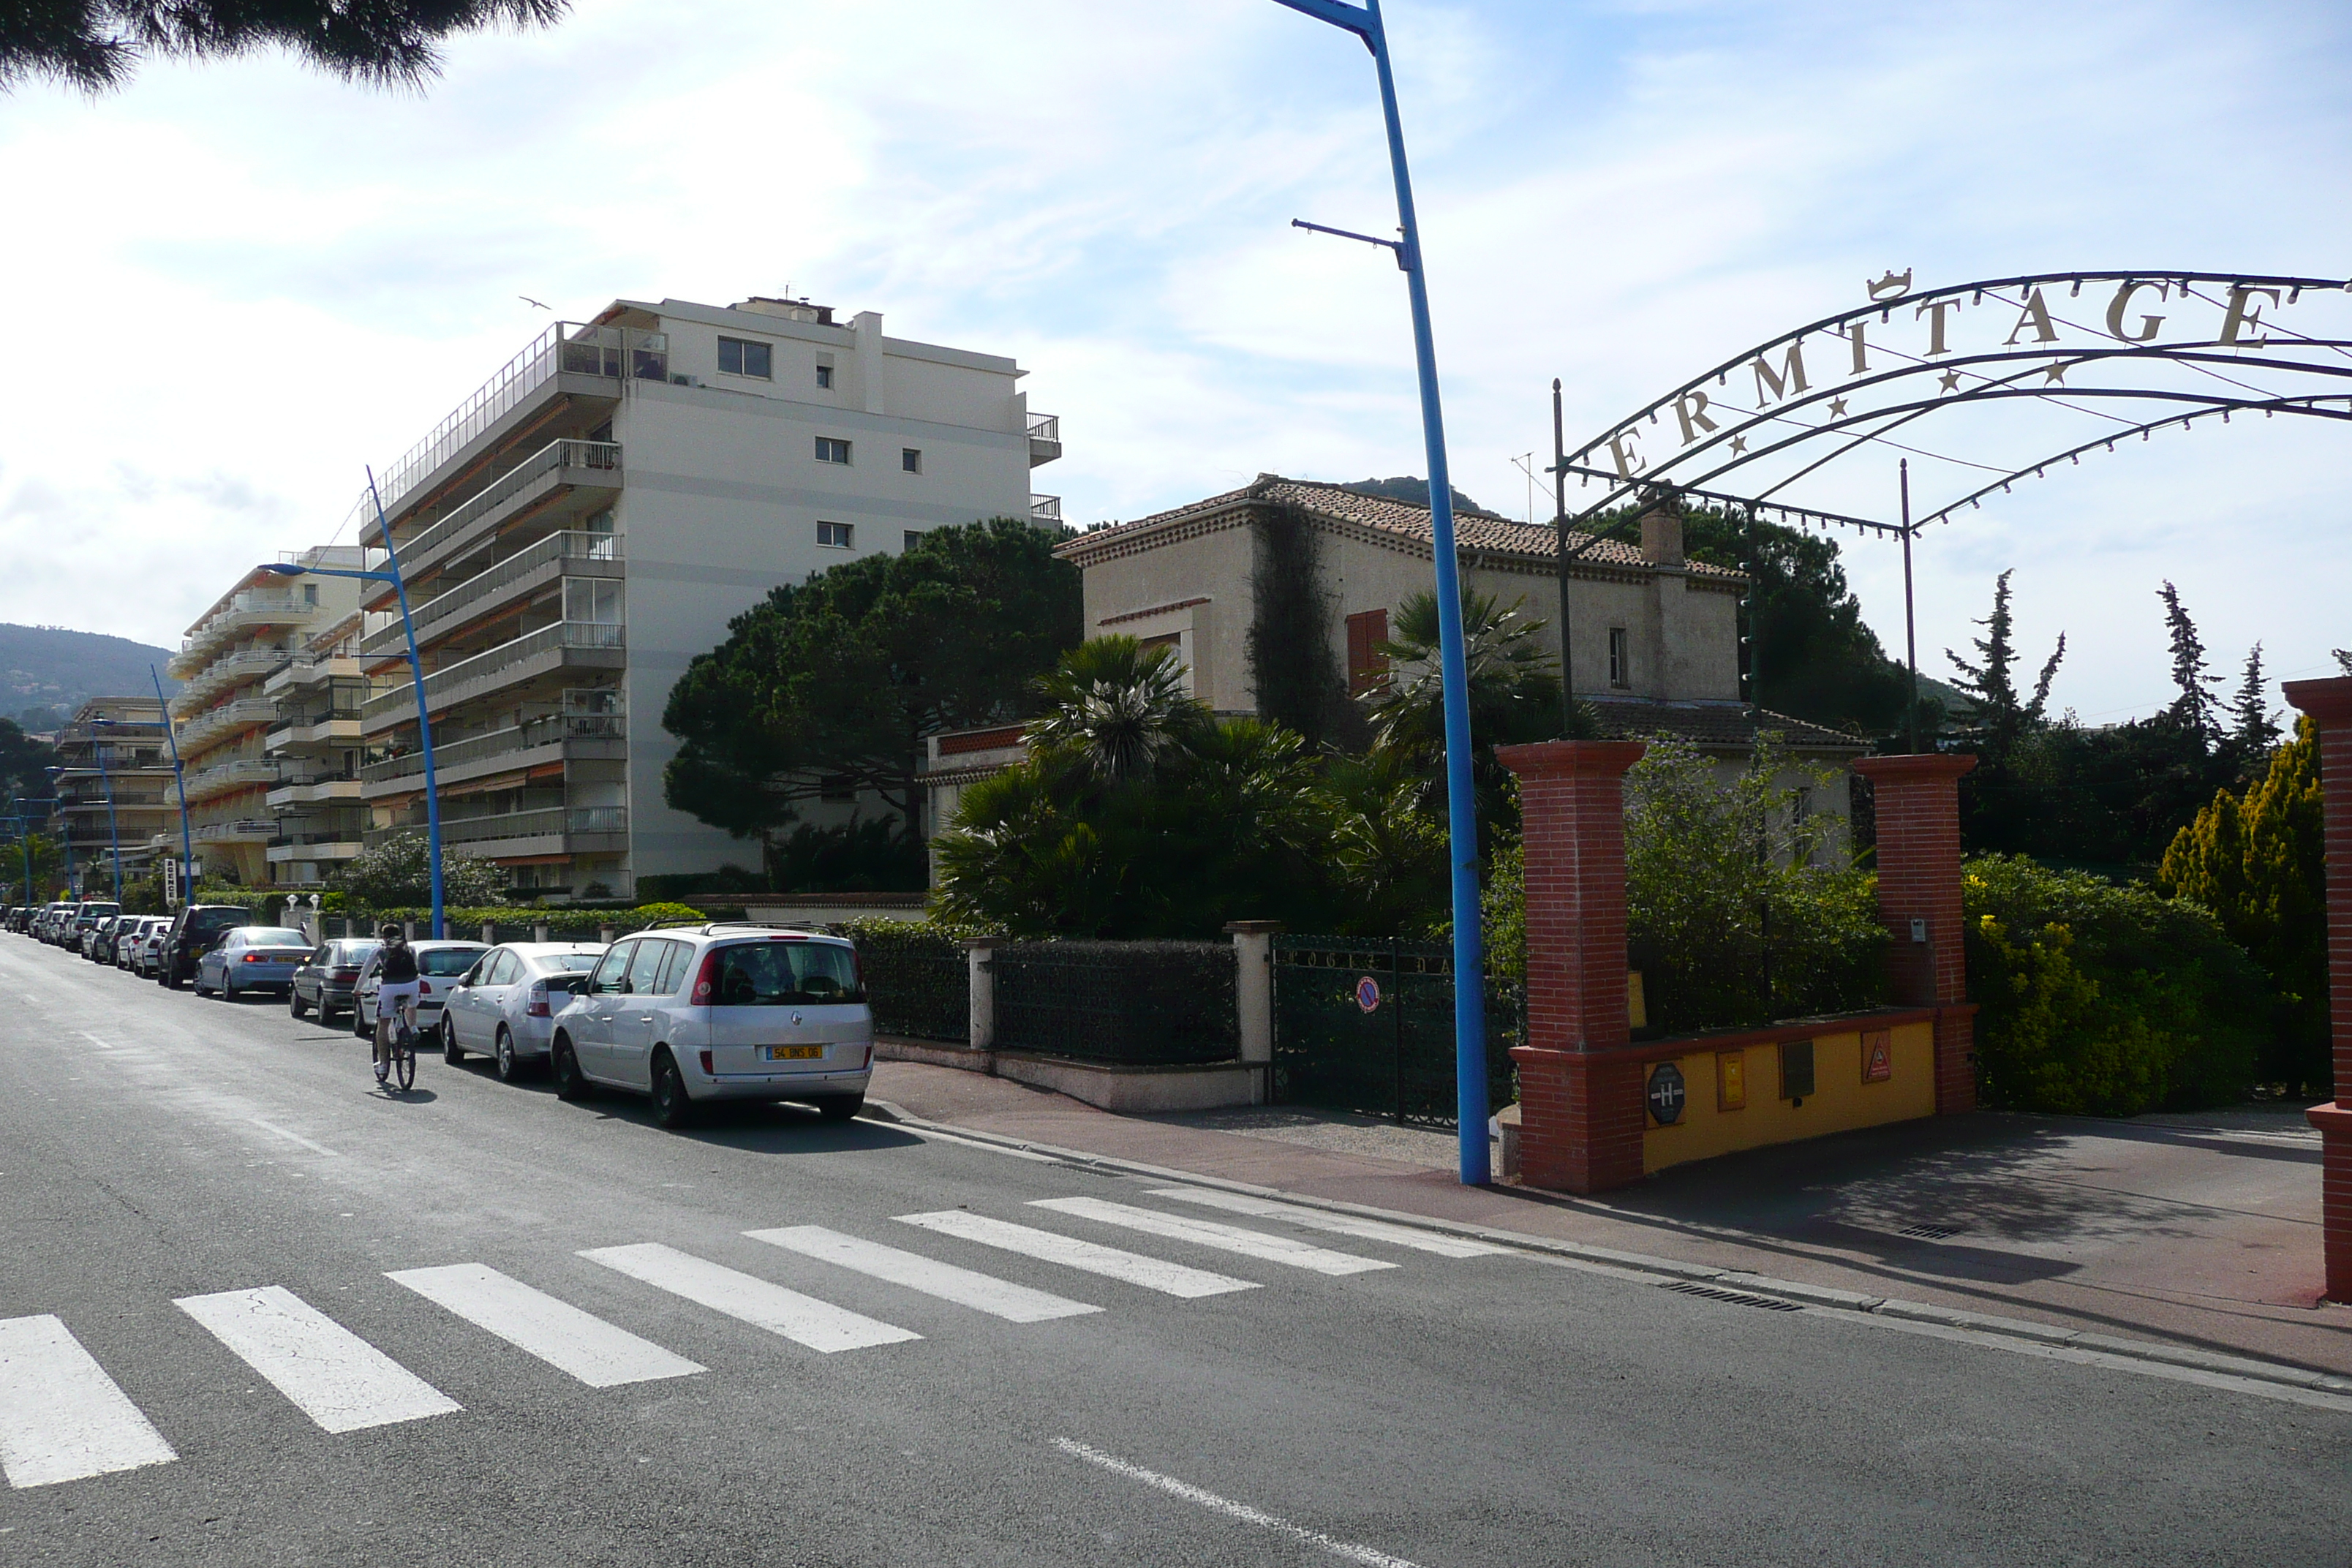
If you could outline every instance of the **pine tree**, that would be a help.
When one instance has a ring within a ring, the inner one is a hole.
[[[2262,645],[2258,640],[2248,654],[2240,689],[2229,706],[2232,720],[2231,743],[2239,754],[2250,760],[2260,756],[2276,744],[2282,731],[2266,704]]]
[[[2216,678],[2208,673],[2202,642],[2173,584],[2167,580],[2158,593],[2165,604],[2175,682],[2180,693],[2168,710],[2182,727],[2208,745],[2220,739],[2217,700],[2212,689]]]
[[[2013,637],[2010,569],[1997,577],[1993,605],[1989,617],[1975,623],[1987,628],[1986,637],[1970,639],[1980,658],[1973,664],[1948,648],[1945,655],[1961,674],[1953,684],[1969,700],[1973,710],[1970,718],[1979,733],[1979,752],[1992,768],[2001,766],[2009,760],[2024,732],[2043,723],[2050,687],[2066,647],[2063,635],[2040,672],[2031,702],[2021,700],[2014,678],[2018,656]]]

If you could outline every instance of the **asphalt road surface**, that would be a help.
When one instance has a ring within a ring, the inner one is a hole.
[[[742,1110],[684,1135],[661,1132],[630,1100],[575,1104],[427,1056],[410,1097],[377,1091],[361,1043],[265,1001],[195,1000],[15,937],[0,937],[0,1563],[970,1564],[2052,1563],[2352,1563],[2352,1400],[2262,1398],[2239,1389],[2053,1361],[1821,1310],[1762,1310],[1519,1254],[1312,1228],[1286,1215],[1234,1213],[1151,1182],[784,1108]]]

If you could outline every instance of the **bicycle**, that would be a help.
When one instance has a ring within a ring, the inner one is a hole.
[[[395,1005],[386,1042],[378,1048],[386,1056],[391,1078],[404,1093],[413,1089],[416,1068],[415,1032],[413,1021],[414,1002],[403,997]]]

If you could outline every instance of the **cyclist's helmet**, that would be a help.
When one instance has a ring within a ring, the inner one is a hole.
[[[395,922],[386,922],[381,928],[379,935],[385,942],[397,942],[405,940],[404,927]]]

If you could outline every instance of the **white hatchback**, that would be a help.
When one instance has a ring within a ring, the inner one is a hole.
[[[873,1026],[855,947],[845,938],[733,922],[649,931],[617,942],[603,955],[585,989],[555,1017],[550,1061],[559,1096],[576,1100],[598,1084],[651,1096],[657,1122],[666,1127],[683,1126],[701,1106],[721,1100],[793,1100],[813,1104],[827,1120],[847,1120],[861,1109],[872,1069]]]
[[[446,1061],[459,1064],[468,1053],[490,1055],[500,1080],[513,1082],[529,1064],[546,1058],[554,1015],[567,1005],[606,950],[604,943],[509,943],[492,949],[448,992],[441,1017],[440,1039]]]

